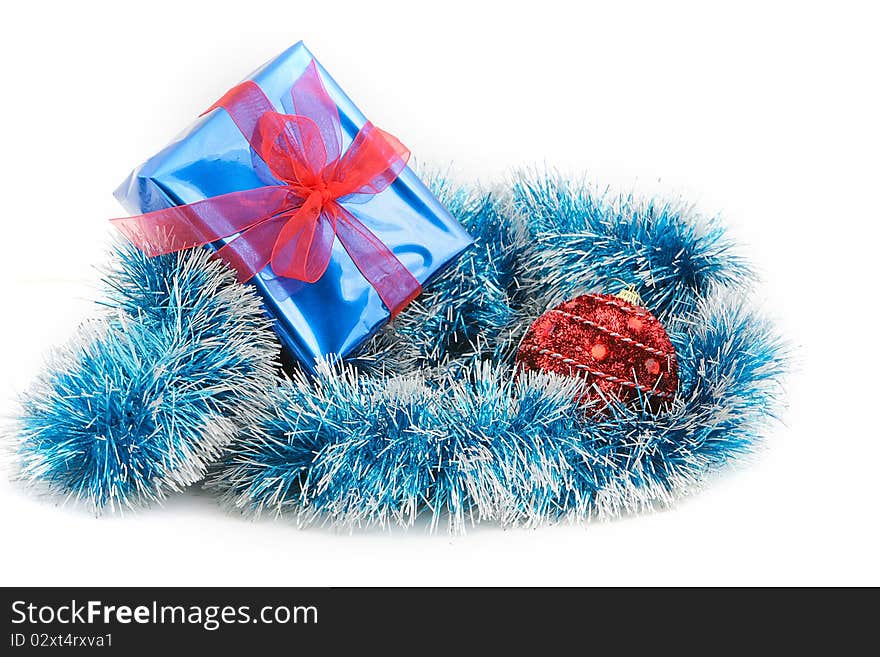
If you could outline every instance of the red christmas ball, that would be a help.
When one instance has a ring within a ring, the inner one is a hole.
[[[522,370],[541,371],[582,378],[586,384],[580,400],[602,406],[613,399],[626,403],[642,398],[655,410],[664,402],[672,399],[678,387],[677,365],[673,346],[663,326],[649,311],[616,296],[601,294],[585,294],[543,313],[528,329],[515,359]]]

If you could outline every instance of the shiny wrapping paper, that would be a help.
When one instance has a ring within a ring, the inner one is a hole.
[[[258,288],[281,340],[307,369],[312,369],[317,358],[348,355],[391,318],[389,311],[338,241],[334,243],[329,268],[315,284],[277,276],[269,265],[250,281]],[[262,187],[274,183],[264,163],[253,153],[244,136],[224,110],[215,110],[203,116],[172,143],[132,172],[114,194],[129,212],[137,214],[194,202],[232,192]],[[420,283],[424,284],[471,244],[471,238],[407,166],[389,188],[348,209],[391,250]],[[279,111],[290,113],[290,87],[314,58],[300,42],[250,75]],[[330,76],[318,63],[317,69],[330,96],[337,105],[343,133],[343,148],[347,148],[366,119]]]

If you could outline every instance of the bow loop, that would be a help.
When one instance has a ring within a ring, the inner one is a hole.
[[[285,115],[273,111],[263,115],[258,121],[251,144],[259,156],[264,160],[273,176],[304,192],[308,192],[323,181],[323,175],[328,163],[328,152],[318,126],[312,119],[302,116]]]
[[[336,103],[331,99],[320,77],[315,62],[311,61],[305,71],[292,86],[291,91],[294,115],[309,117],[315,124],[321,135],[322,141],[326,148],[328,164],[336,161],[341,157],[343,143],[341,124]]]
[[[382,192],[395,180],[406,166],[410,153],[397,139],[368,122],[360,130],[339,163],[335,180],[337,184],[336,191],[340,196],[356,195],[374,195]]]

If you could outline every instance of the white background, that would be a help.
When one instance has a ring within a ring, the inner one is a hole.
[[[33,497],[9,479],[9,462],[0,477],[0,583],[121,585],[562,584],[880,584],[876,475],[880,459],[877,336],[878,138],[877,17],[856,4],[696,3],[469,2],[205,1],[6,3],[0,34],[2,156],[0,163],[2,320],[0,324],[0,411],[8,417],[51,346],[64,341],[78,322],[93,313],[93,286],[112,234],[106,220],[121,213],[110,193],[134,165],[151,155],[234,83],[299,39],[303,39],[369,118],[402,139],[420,160],[448,164],[464,179],[498,180],[514,166],[545,163],[619,189],[686,197],[706,214],[721,214],[765,279],[754,301],[776,317],[796,348],[799,368],[790,379],[786,424],[769,433],[761,453],[669,511],[609,523],[506,531],[484,526],[458,538],[421,532],[339,534],[319,529],[298,530],[283,521],[251,521],[229,515],[197,491],[176,497],[160,508],[120,517],[97,517]]]

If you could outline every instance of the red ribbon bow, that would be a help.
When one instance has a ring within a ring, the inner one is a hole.
[[[240,281],[247,281],[269,264],[277,275],[311,283],[317,281],[328,267],[334,241],[337,237],[363,276],[374,287],[393,316],[422,291],[419,283],[383,242],[341,204],[385,191],[405,167],[410,153],[397,139],[368,122],[361,128],[346,151],[342,152],[342,132],[337,106],[328,95],[313,61],[291,89],[295,115],[279,114],[256,83],[248,80],[232,89],[207,111],[220,107],[226,110],[258,156],[265,162],[273,176],[283,184],[225,194],[197,202],[112,221],[129,240],[150,257],[205,245],[238,234],[214,254],[236,270]]]

